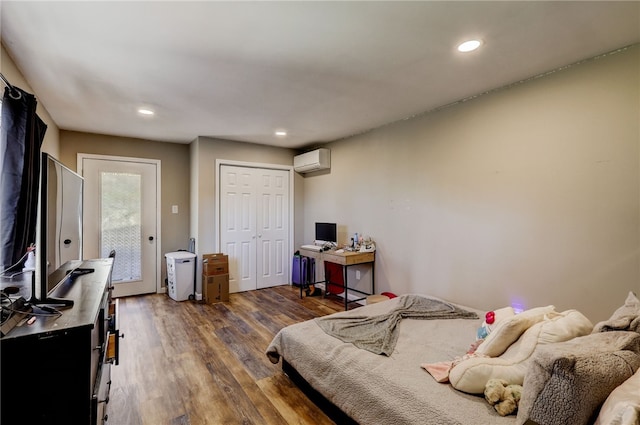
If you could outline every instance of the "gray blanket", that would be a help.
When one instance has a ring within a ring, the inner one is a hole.
[[[517,417],[517,425],[527,424],[529,420],[541,425],[585,425],[592,423],[595,413],[611,392],[636,372],[640,366],[640,335],[634,332],[622,331],[613,331],[592,334],[563,342],[546,345],[537,350],[528,368],[524,383],[524,389],[519,405]]]
[[[594,328],[594,332],[597,330],[601,332],[616,331],[630,331],[640,333],[640,316],[636,315],[630,315],[608,320],[609,321],[602,322],[597,325],[597,328]]]
[[[405,295],[400,297],[398,305],[387,313],[374,316],[352,316],[348,317],[336,316],[327,316],[315,319],[319,327],[329,335],[337,338],[344,342],[352,343],[357,347],[378,354],[391,355],[395,347],[398,336],[398,325],[403,318],[435,320],[433,319],[478,319],[477,314],[440,300],[431,299],[415,295]]]

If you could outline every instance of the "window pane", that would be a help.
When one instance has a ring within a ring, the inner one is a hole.
[[[111,250],[116,250],[116,256],[112,276],[113,283],[141,280],[142,276],[141,269],[142,236],[141,221],[142,214],[141,207],[141,175],[137,174],[110,172],[101,172],[101,257],[107,257]]]

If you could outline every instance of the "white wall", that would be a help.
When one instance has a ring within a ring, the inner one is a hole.
[[[294,151],[289,149],[203,137],[199,137],[190,144],[191,172],[191,233],[196,239],[196,252],[200,259],[202,254],[216,252],[215,213],[215,197],[216,193],[215,168],[217,159],[267,164],[292,165],[293,161]],[[300,178],[295,178],[293,183],[295,192],[294,197],[298,196],[298,205],[302,197],[297,195],[301,191],[295,187],[302,186]],[[197,291],[201,292],[201,264],[198,264],[197,272]],[[300,206],[296,205],[294,215]]]
[[[640,181],[639,176],[640,46],[627,51],[585,63],[450,107],[349,139],[331,143],[332,171],[304,178],[304,240],[312,241],[315,221],[337,221],[342,243],[354,232],[371,235],[378,244],[376,263],[377,291],[428,293],[487,310],[516,302],[526,308],[539,305],[555,304],[558,309],[578,308],[594,321],[606,319],[632,289],[640,294]]]

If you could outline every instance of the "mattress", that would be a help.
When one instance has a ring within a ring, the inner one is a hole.
[[[455,319],[421,320],[403,318],[398,327],[399,336],[393,352],[388,356],[375,354],[344,342],[325,333],[313,319],[283,328],[274,338],[265,352],[273,364],[284,358],[315,389],[347,415],[362,425],[371,424],[427,424],[450,425],[515,424],[515,416],[502,417],[480,396],[469,395],[455,390],[451,385],[436,382],[430,374],[421,368],[421,364],[452,360],[465,354],[469,347],[475,340],[476,331],[483,320]],[[390,300],[334,314],[334,316],[353,316],[383,314],[396,307],[400,298]],[[483,317],[485,312],[460,306]]]

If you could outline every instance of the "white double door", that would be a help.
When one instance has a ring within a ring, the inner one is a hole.
[[[229,165],[221,165],[219,179],[220,243],[221,251],[229,256],[230,292],[239,292],[287,284],[289,273],[289,240],[290,212],[289,171],[285,170],[257,168]]]

